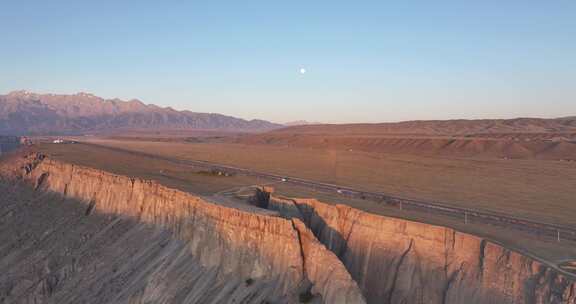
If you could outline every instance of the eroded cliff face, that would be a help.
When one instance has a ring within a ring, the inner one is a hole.
[[[43,158],[39,154],[0,164],[0,194],[0,303],[291,303],[309,300],[313,303],[494,303],[515,304],[576,303],[576,285],[572,279],[531,258],[487,240],[448,228],[371,214],[343,205],[330,205],[313,200],[283,199],[262,192],[255,195],[258,206],[278,211],[279,216],[249,212],[206,202],[192,195],[145,180],[135,179]],[[23,180],[30,190],[28,197],[18,196],[20,184],[14,180]]]
[[[344,205],[328,205],[315,200],[285,199],[272,196],[267,204],[269,209],[276,210],[288,218],[295,217],[301,219],[324,245],[336,254],[359,285],[369,303],[542,303],[576,303],[576,285],[573,281],[535,260],[494,243],[475,236],[459,232],[449,228],[370,214]]]
[[[169,233],[171,237],[164,246],[172,244],[180,249],[170,253],[180,258],[179,262],[186,270],[186,260],[193,260],[198,272],[207,274],[206,282],[212,277],[219,278],[216,282],[237,282],[229,286],[230,294],[223,293],[214,303],[241,301],[249,303],[273,300],[279,302],[298,302],[307,289],[311,295],[316,295],[311,301],[330,303],[363,303],[364,299],[358,287],[334,253],[326,249],[300,221],[247,212],[206,202],[190,194],[165,187],[155,182],[116,175],[93,169],[55,161],[35,155],[26,159],[24,164],[6,166],[2,168],[3,175],[11,179],[20,178],[28,182],[38,192],[56,193],[63,197],[83,202],[83,216],[102,215],[116,215]],[[138,303],[162,294],[157,284],[144,284],[139,298],[129,300]],[[251,297],[247,286],[259,281],[260,286],[268,286],[269,293]],[[189,290],[187,300],[182,302],[201,303]],[[202,276],[194,277],[202,287]],[[234,293],[242,295],[245,289],[244,297],[231,297]],[[142,280],[151,279],[142,273]],[[141,265],[155,269],[153,265]],[[184,291],[172,290],[177,294]],[[325,273],[323,269],[331,269]]]
[[[233,272],[248,278],[259,278],[265,276],[279,278],[283,285],[281,289],[286,293],[303,279],[302,263],[297,235],[290,222],[285,220],[248,213],[207,203],[198,198],[183,192],[165,187],[154,182],[113,175],[100,171],[49,160],[45,160],[28,176],[38,187],[88,202],[87,212],[98,212],[106,214],[120,214],[138,219],[143,222],[166,228],[173,232],[178,238],[189,241],[192,254],[200,259],[203,265],[210,267],[221,267],[222,272],[227,273]],[[276,252],[285,253],[279,256]]]

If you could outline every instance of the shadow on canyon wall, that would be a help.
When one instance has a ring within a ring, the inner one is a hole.
[[[226,262],[222,261],[217,265],[204,266],[207,255],[218,256],[223,245],[205,242],[206,250],[195,256],[190,243],[176,236],[174,232],[162,227],[143,223],[134,218],[98,211],[96,207],[85,201],[64,197],[58,193],[37,191],[31,186],[17,183],[1,183],[0,190],[3,194],[0,203],[1,219],[0,228],[0,303],[180,303],[291,302],[290,295],[280,293],[283,285],[279,278],[243,276],[237,273],[224,270]],[[216,230],[213,225],[205,223],[205,231]]]
[[[209,203],[187,193],[165,187],[155,182],[116,175],[94,169],[58,162],[37,155],[30,157],[17,157],[8,163],[0,163],[0,176],[8,177],[0,185],[0,303],[182,303],[296,303],[301,301],[333,303],[364,303],[364,296],[369,303],[417,303],[471,303],[536,304],[576,303],[576,288],[574,282],[537,261],[484,239],[443,227],[371,214],[343,205],[329,205],[313,200],[279,198],[269,194],[256,195],[255,204],[279,212],[279,217],[263,215]]]
[[[269,200],[258,204],[269,208],[288,218],[300,218],[312,231],[318,240],[337,255],[358,284],[369,303],[535,303],[576,303],[576,286],[572,280],[528,257],[486,240],[448,228],[369,214],[343,205],[329,205],[314,200],[290,199],[258,194],[254,197]]]
[[[153,181],[137,179],[112,174],[98,170],[54,161],[36,153],[22,157],[15,156],[9,163],[0,163],[0,172],[10,182],[26,183],[25,189],[15,189],[3,201],[12,201],[17,206],[26,206],[19,196],[21,192],[47,196],[55,194],[75,201],[76,205],[82,205],[77,216],[91,218],[97,215],[120,218],[167,234],[168,238],[182,243],[187,255],[194,259],[190,263],[208,271],[206,279],[199,279],[201,286],[220,286],[213,295],[204,290],[192,290],[185,302],[198,303],[210,303],[210,299],[214,299],[214,303],[234,303],[240,301],[255,303],[270,301],[277,303],[296,303],[303,299],[307,302],[365,303],[357,286],[338,259],[309,233],[303,224],[291,220],[249,212],[206,202],[190,194],[163,186]],[[152,259],[148,265],[145,259],[136,269],[144,269],[147,273],[166,268],[159,265],[165,262]],[[53,214],[44,218],[49,223],[57,219],[68,219],[68,216]],[[169,298],[170,292],[161,291],[160,287],[153,287],[153,294]],[[25,251],[33,255],[42,250],[31,244]],[[149,281],[148,275],[140,274],[138,283],[141,291],[143,281]],[[322,265],[331,269],[330,273],[321,273],[315,265]],[[116,243],[110,250],[125,250],[122,243]],[[121,294],[131,294],[132,291],[117,287]],[[30,214],[25,207],[20,217],[25,218]],[[8,246],[6,252],[8,257],[15,254]],[[140,239],[137,245],[150,243],[145,239]],[[22,220],[31,223],[37,222],[38,218]],[[67,229],[76,230],[74,222]],[[256,286],[255,292],[245,286]],[[17,229],[22,225],[12,224],[12,228]],[[186,285],[176,290],[187,290]],[[208,298],[201,301],[193,297]],[[101,290],[98,286],[89,290]],[[165,300],[171,303],[181,300]],[[82,282],[88,280],[80,276]],[[201,274],[207,271],[194,271]],[[78,302],[72,300],[59,302]],[[98,277],[107,277],[104,273]],[[52,196],[49,202],[55,201]],[[140,300],[129,300],[136,303]],[[215,281],[210,283],[213,276]]]

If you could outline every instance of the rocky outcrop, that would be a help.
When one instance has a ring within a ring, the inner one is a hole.
[[[365,295],[368,303],[484,303],[576,303],[576,282],[548,266],[530,257],[503,247],[493,242],[449,228],[371,214],[343,205],[330,205],[313,200],[272,198],[268,202],[269,209],[276,210],[288,217],[297,217],[311,229],[316,237],[342,261]]]
[[[84,216],[101,215],[117,215],[169,232],[176,239],[184,242],[190,256],[204,269],[218,277],[233,277],[237,281],[246,281],[247,286],[254,281],[263,281],[274,286],[274,293],[269,297],[295,303],[304,290],[308,290],[312,301],[322,300],[328,303],[364,303],[363,297],[358,287],[336,256],[315,239],[314,235],[301,223],[278,217],[247,212],[206,202],[190,194],[165,187],[155,182],[116,175],[93,169],[60,162],[34,155],[27,158],[13,170],[2,169],[13,178],[18,175],[34,187],[35,191],[45,191],[84,202]],[[321,269],[331,269],[328,274]]]

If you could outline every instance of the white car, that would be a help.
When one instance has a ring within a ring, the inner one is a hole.
[[[281,182],[282,180],[282,182],[286,182],[289,180],[286,178],[282,178]]]

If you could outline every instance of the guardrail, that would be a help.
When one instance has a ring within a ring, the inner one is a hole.
[[[158,155],[90,143],[82,143],[104,148],[167,161],[175,163],[195,166],[210,169],[214,169],[242,175],[272,180],[310,188],[317,190],[321,190],[333,192],[352,198],[368,200],[405,210],[430,213],[451,217],[468,223],[473,222],[508,227],[538,235],[555,238],[557,241],[566,240],[576,241],[576,228],[536,221],[491,211],[458,207],[444,203],[437,202],[421,201],[393,196],[382,193],[359,190],[344,186],[320,182],[293,177],[261,172],[238,167],[197,160],[189,160],[175,159]]]
[[[555,238],[559,241],[564,239],[576,241],[576,229],[569,227],[554,224],[539,222],[519,217],[515,217],[500,213],[482,210],[452,206],[444,203],[414,200],[398,197],[376,192],[362,191],[343,186],[329,184],[296,178],[258,172],[232,167],[216,165],[221,170],[233,170],[235,173],[269,179],[306,187],[316,190],[332,191],[344,196],[357,199],[369,200],[395,207],[401,210],[406,210],[438,214],[461,220],[466,224],[473,222],[510,227],[534,234]],[[210,165],[206,163],[202,165]]]

